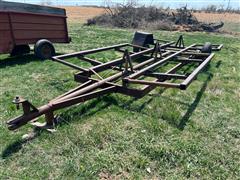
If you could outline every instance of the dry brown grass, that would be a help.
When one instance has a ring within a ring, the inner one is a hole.
[[[238,35],[240,34],[240,14],[226,13],[206,13],[202,12],[200,13],[194,13],[194,14],[197,18],[200,21],[209,23],[214,22],[220,22],[220,21],[224,22],[224,25],[222,29],[220,30],[224,32],[224,33],[228,33]]]
[[[202,12],[200,13],[194,13],[195,17],[196,16],[199,21],[214,22],[218,22],[220,21],[227,22],[240,23],[240,14],[224,13],[218,14],[220,13],[206,13]]]
[[[105,12],[106,11],[102,8],[90,7],[79,7],[69,6],[67,7],[63,7],[66,9],[69,22],[74,22],[85,23],[87,19],[92,18],[95,16],[99,15]]]

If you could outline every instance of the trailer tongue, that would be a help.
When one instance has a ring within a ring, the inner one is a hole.
[[[22,105],[23,109],[23,115],[13,119],[7,122],[9,130],[14,130],[45,114],[45,124],[34,123],[32,124],[46,128],[53,128],[56,123],[54,117],[54,111],[81,103],[91,99],[112,93],[119,93],[138,98],[142,97],[157,87],[174,88],[185,90],[197,76],[210,62],[214,55],[213,51],[220,51],[223,45],[212,45],[208,43],[204,45],[193,44],[188,46],[184,45],[183,37],[181,35],[176,43],[171,41],[153,39],[153,34],[136,32],[132,44],[126,43],[95,49],[82,51],[70,54],[62,55],[53,57],[52,60],[80,71],[74,75],[75,81],[81,83],[79,86],[52,100],[47,104],[38,108],[34,107],[30,102],[19,97],[15,98],[14,102],[17,106]],[[110,61],[104,63],[86,56],[88,55],[100,52],[104,52],[109,50],[113,50],[122,53],[121,58]],[[81,61],[87,62],[91,64],[90,68],[81,67],[66,60],[77,57]],[[191,67],[192,71],[183,73],[184,67]],[[129,50],[131,47],[132,51]]]

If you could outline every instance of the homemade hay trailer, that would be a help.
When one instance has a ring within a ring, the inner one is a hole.
[[[198,44],[194,44],[187,46],[184,45],[183,37],[181,35],[177,42],[154,39],[152,34],[146,33],[136,32],[132,44],[127,43],[110,46],[63,55],[53,57],[52,60],[70,67],[79,71],[74,76],[75,81],[81,83],[78,87],[52,100],[47,104],[37,108],[28,101],[20,97],[16,97],[13,102],[18,108],[21,104],[23,108],[23,115],[13,119],[7,122],[9,130],[14,130],[30,122],[35,126],[47,128],[53,128],[56,123],[54,116],[54,111],[71,106],[111,93],[119,93],[137,98],[141,98],[157,87],[174,88],[185,90],[197,76],[210,62],[214,55],[213,51],[219,51],[223,45],[211,45],[209,42],[204,45]],[[120,58],[106,62],[102,62],[87,56],[89,55],[110,50],[120,52],[121,56]],[[87,62],[89,67],[82,67],[67,61],[73,58],[77,58],[83,62]],[[42,124],[36,122],[36,118],[45,115],[46,123]],[[187,72],[183,71],[186,67],[190,67]]]
[[[68,32],[66,18],[66,13],[65,9],[35,5],[21,3],[17,3],[0,1],[0,54],[9,53],[13,56],[25,54],[30,52],[29,44],[34,44],[34,52],[37,57],[43,59],[47,59],[55,55],[55,51],[54,47],[52,43],[69,43],[70,39],[68,36]]]

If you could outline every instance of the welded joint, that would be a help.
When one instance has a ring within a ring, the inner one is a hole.
[[[123,78],[122,81],[122,85],[123,87],[127,87],[128,85],[128,79],[127,78]]]
[[[126,48],[123,55],[123,62],[125,63],[124,72],[128,72],[130,66],[131,73],[132,72],[134,72],[132,62],[132,60],[128,50]],[[120,66],[120,69],[122,69],[122,63]]]
[[[184,48],[185,47],[184,42],[183,35],[180,35],[178,40],[175,45],[177,47],[181,47],[179,48],[183,47]]]
[[[161,47],[158,41],[155,43],[154,50],[151,55],[151,57],[153,57],[155,61],[158,59],[158,55],[160,55],[160,58],[162,58],[162,54]]]
[[[185,84],[180,84],[180,90],[186,90],[187,89],[187,85]]]

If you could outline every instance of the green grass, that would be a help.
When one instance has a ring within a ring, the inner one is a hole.
[[[238,34],[239,36],[240,30],[240,21],[238,22],[225,22],[225,23],[222,29],[223,30],[227,32],[239,33]]]
[[[10,59],[5,55],[0,56],[0,75],[1,79],[0,90],[0,179],[96,179],[100,178],[139,179],[184,179],[188,178],[195,179],[238,179],[240,175],[240,84],[240,50],[239,37],[201,33],[183,33],[187,44],[209,41],[216,43],[224,43],[224,47],[221,52],[217,53],[211,64],[186,91],[159,88],[153,91],[148,95],[141,99],[136,100],[132,98],[117,94],[101,97],[71,108],[65,109],[57,112],[65,121],[57,128],[57,132],[52,134],[43,131],[38,133],[37,137],[30,141],[23,142],[21,136],[33,130],[30,125],[24,127],[15,132],[9,132],[4,122],[22,113],[15,110],[15,106],[11,102],[15,95],[20,95],[28,99],[36,106],[42,105],[57,96],[77,85],[73,80],[73,75],[76,71],[57,63],[50,61],[41,61],[31,56]],[[56,50],[60,53],[65,53],[131,41],[133,30],[108,29],[97,27],[82,27],[78,25],[70,25],[70,31],[73,41],[70,45],[58,45]],[[180,33],[175,33],[160,31],[153,32],[156,37],[175,40]],[[112,57],[110,53],[102,57],[103,62]]]

